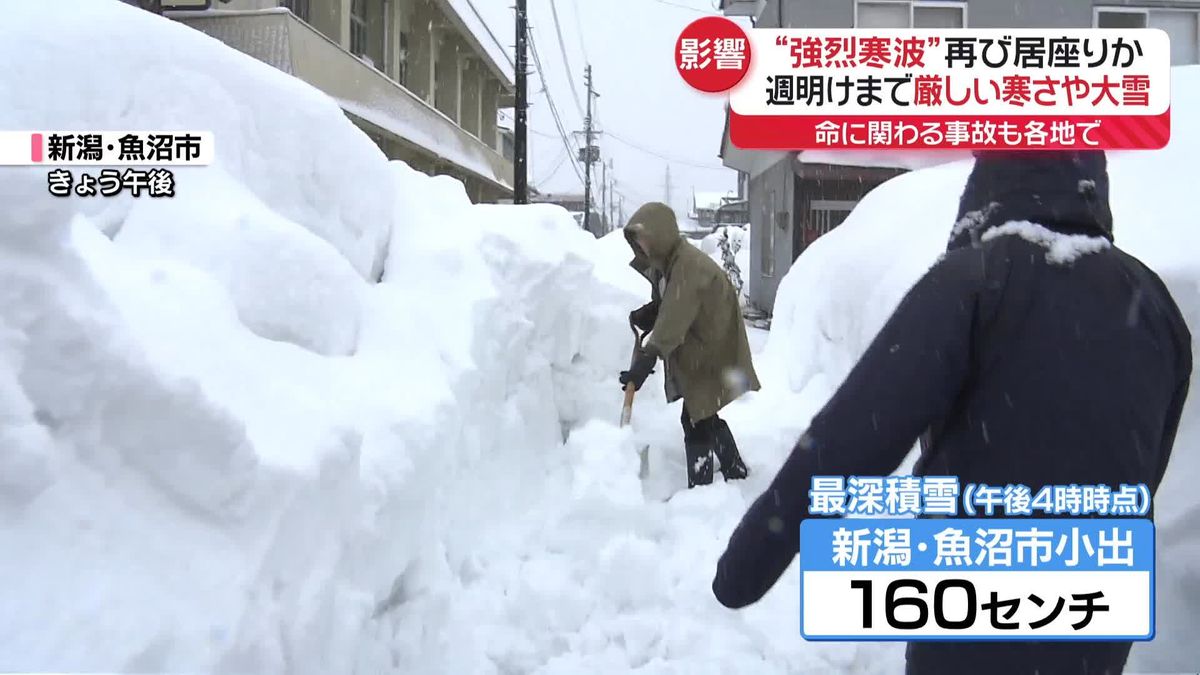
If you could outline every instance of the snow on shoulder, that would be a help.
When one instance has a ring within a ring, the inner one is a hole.
[[[1068,264],[1087,254],[1094,253],[1112,247],[1111,242],[1104,237],[1058,233],[1038,224],[1027,221],[1011,221],[989,229],[982,234],[981,241],[988,241],[1002,236],[1015,235],[1048,249],[1046,256],[1048,262],[1055,264]]]

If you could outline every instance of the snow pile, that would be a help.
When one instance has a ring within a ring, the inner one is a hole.
[[[389,163],[323,96],[192,31],[117,3],[28,1],[10,7],[9,68],[0,77],[3,92],[43,79],[58,93],[0,111],[4,127],[213,128],[219,145],[217,165],[178,173],[178,198],[168,201],[51,199],[40,169],[0,170],[0,360],[0,544],[10,553],[0,563],[9,590],[0,599],[0,670],[265,672],[740,671],[756,663],[765,671],[871,670],[871,654],[897,654],[896,646],[809,646],[798,640],[793,593],[781,593],[749,613],[724,611],[708,592],[709,572],[728,531],[767,477],[660,501],[684,483],[678,408],[664,405],[660,372],[639,392],[631,430],[614,428],[621,396],[614,376],[630,358],[626,313],[647,299],[650,287],[628,267],[629,251],[619,234],[595,241],[557,207],[471,206],[460,184]],[[56,38],[106,51],[81,36],[99,30],[123,46],[105,74],[66,67],[32,27],[50,24]],[[747,445],[783,445],[796,430],[772,425],[763,433],[747,407],[728,418]],[[649,442],[652,480],[637,481],[637,448]]]
[[[713,233],[698,241],[690,240],[694,245],[711,258],[723,269],[730,272],[725,252],[722,247],[723,239],[732,254],[733,262],[736,266],[742,283],[740,294],[740,298],[744,306],[748,298],[748,286],[747,281],[750,268],[750,245],[749,224],[743,226],[723,225],[716,228]],[[730,275],[732,282],[734,276]]]
[[[329,357],[253,334],[233,301],[246,291],[161,242],[155,247],[108,239],[67,201],[54,211],[35,206],[6,213],[3,347],[4,435],[19,444],[5,449],[4,520],[0,535],[7,549],[23,551],[0,566],[20,593],[5,594],[0,662],[5,668],[286,671],[377,671],[404,642],[394,635],[360,643],[395,617],[411,618],[406,593],[417,593],[428,560],[467,561],[490,526],[519,519],[540,495],[548,464],[573,462],[570,448],[557,459],[565,427],[599,414],[615,415],[619,397],[614,382],[592,410],[580,389],[597,392],[623,364],[622,344],[605,349],[605,326],[618,326],[636,298],[596,281],[584,236],[558,208],[471,207],[460,185],[397,165],[393,193],[400,202],[421,194],[439,209],[408,209],[382,284],[359,283],[361,326],[353,357]],[[29,202],[43,186],[31,172],[9,171],[5,203]],[[610,447],[584,445],[578,470],[599,472]],[[234,263],[270,254],[269,241],[246,239]],[[284,220],[283,242],[306,242],[306,230]],[[229,233],[216,228],[210,248]],[[341,321],[337,311],[312,320]]]
[[[22,0],[6,3],[0,51],[7,65],[0,81],[1,119],[5,129],[116,130],[207,130],[215,137],[215,165],[269,209],[307,229],[334,246],[362,276],[370,278],[379,272],[392,214],[389,187],[391,179],[381,152],[366,136],[344,123],[344,114],[330,98],[296,79],[279,77],[279,72],[182,24],[156,19],[121,3],[72,0],[50,3]],[[83,212],[94,214],[103,226],[123,221],[130,208],[141,208],[144,201],[123,197],[108,201],[99,198],[80,202]],[[153,67],[80,67],[80,63],[128,64],[132,61],[131,50],[146,54]],[[196,173],[211,173],[211,169],[178,170],[177,183],[188,184]],[[320,129],[320,139],[308,132]]]
[[[0,169],[0,545],[7,592],[0,596],[0,670],[273,672],[895,672],[904,658],[902,644],[807,644],[799,638],[794,571],[760,604],[740,613],[725,610],[710,596],[711,571],[727,535],[878,323],[941,246],[954,213],[938,212],[966,176],[962,165],[905,176],[873,194],[839,232],[816,243],[786,280],[769,349],[756,368],[768,387],[725,409],[752,472],[750,480],[675,495],[685,483],[678,406],[663,401],[661,371],[638,392],[631,429],[615,428],[621,397],[614,375],[628,363],[632,341],[625,315],[649,298],[649,285],[627,266],[631,254],[619,231],[593,240],[560,207],[471,206],[460,183],[388,162],[325,96],[194,31],[115,2],[11,2],[0,45],[10,67],[0,73],[1,128],[212,129],[218,142],[216,165],[179,172],[176,200],[53,200],[41,169]],[[1197,289],[1187,248],[1148,235],[1142,243],[1173,287]],[[1160,585],[1176,604],[1160,599],[1160,639],[1166,639],[1188,595],[1191,568],[1163,563]],[[1187,544],[1188,511],[1167,504],[1158,521],[1167,547]],[[1156,174],[1133,155],[1114,169],[1114,188]],[[77,67],[79,53],[60,44],[87,44],[89,62],[108,62],[103,72]],[[900,220],[906,188],[927,225]],[[637,481],[638,449],[650,445],[650,480]],[[1180,437],[1198,438],[1193,406]],[[800,288],[837,289],[834,303]],[[1167,478],[1179,488],[1181,459]]]
[[[908,289],[944,251],[950,226],[955,220],[958,199],[971,168],[970,161],[958,161],[899,176],[869,193],[841,226],[809,247],[781,282],[766,352],[758,361],[765,393],[787,389],[807,401],[828,399]],[[1183,124],[1173,126],[1171,143],[1162,151],[1109,153],[1109,170],[1116,245],[1145,262],[1165,280],[1200,343],[1200,242],[1189,197],[1194,190],[1191,177],[1195,154],[1200,153],[1200,127]],[[1200,612],[1200,506],[1193,487],[1200,479],[1200,396],[1192,395],[1187,403],[1171,462],[1155,504],[1158,539],[1157,595],[1157,637],[1152,643],[1138,643],[1132,652],[1129,671],[1192,671],[1200,661],[1200,648],[1191,633]],[[1011,224],[988,235],[1017,234],[1047,245],[1050,260],[1064,262],[1108,244],[1104,239],[1045,237],[1037,226]],[[1171,95],[1173,112],[1181,121],[1200,112],[1200,67],[1175,68]],[[1192,391],[1200,391],[1200,374],[1193,374]]]
[[[629,358],[621,327],[639,297],[609,281],[635,274],[600,256],[560,208],[471,207],[460,184],[392,164],[321,94],[192,30],[118,3],[14,3],[4,27],[9,67],[0,78],[0,92],[27,90],[37,81],[51,88],[46,97],[16,97],[0,114],[3,128],[213,129],[219,145],[216,165],[179,172],[175,200],[55,200],[46,194],[44,171],[3,169],[0,259],[0,541],[10,554],[0,565],[11,590],[0,599],[0,668],[8,670],[177,670],[263,672],[377,672],[388,667],[404,639],[373,633],[399,614],[429,557],[460,565],[489,526],[517,516],[539,495],[547,464],[572,426],[603,414],[615,418],[620,399],[612,376]],[[126,66],[79,70],[58,41],[89,45],[89,55]],[[88,37],[98,30],[114,39],[97,44]],[[38,36],[55,24],[54,44]]]

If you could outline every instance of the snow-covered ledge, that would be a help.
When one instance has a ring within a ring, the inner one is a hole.
[[[513,166],[500,153],[463,129],[448,117],[405,88],[353,55],[285,9],[261,10],[212,10],[200,12],[172,12],[171,17],[263,62],[305,81],[335,99],[345,111],[382,129],[404,143],[413,145],[499,188],[512,190]]]

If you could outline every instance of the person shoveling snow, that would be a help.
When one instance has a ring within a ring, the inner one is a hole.
[[[689,488],[713,482],[712,455],[716,454],[724,480],[745,479],[749,473],[726,422],[718,417],[719,410],[748,391],[757,391],[760,385],[752,363],[751,352],[737,294],[724,271],[708,256],[682,240],[674,212],[664,203],[647,203],[633,214],[623,232],[635,256],[630,265],[652,283],[652,302],[630,313],[630,324],[650,334],[628,370],[620,373],[620,384],[640,389],[660,357],[664,360],[666,397],[670,403],[683,398],[682,417]]]

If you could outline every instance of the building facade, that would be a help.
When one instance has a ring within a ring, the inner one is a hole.
[[[701,226],[710,229],[717,225],[717,213],[726,203],[738,200],[738,196],[731,192],[697,192],[693,190],[692,197],[692,212],[689,216]]]
[[[751,16],[756,26],[825,29],[861,27],[866,28],[1161,28],[1171,36],[1172,61],[1176,65],[1200,63],[1200,0],[722,0],[721,7],[727,16]],[[804,153],[745,151],[731,145],[726,122],[720,152],[724,165],[739,171],[748,181],[749,216],[752,225],[751,266],[748,277],[750,303],[762,310],[771,311],[781,278],[809,244],[841,223],[860,199],[873,188],[906,169],[898,163],[893,167],[873,156],[870,166],[854,166],[853,153],[843,154],[847,159],[833,159],[825,152],[822,157],[837,164],[803,161]]]
[[[205,11],[166,11],[166,15],[315,86],[336,100],[351,120],[373,139],[389,158],[402,160],[425,173],[451,175],[463,182],[470,197],[477,202],[492,202],[512,197],[513,163],[509,145],[497,124],[497,111],[514,105],[513,66],[505,49],[465,0],[213,0]]]

